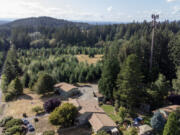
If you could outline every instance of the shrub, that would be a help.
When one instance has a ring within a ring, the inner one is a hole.
[[[4,135],[25,135],[26,133],[26,128],[23,127],[23,121],[20,119],[15,119],[12,117],[6,117],[4,118],[0,121],[1,128],[2,127],[4,127],[3,130]]]
[[[49,121],[54,125],[59,125],[63,127],[69,127],[73,125],[76,118],[78,114],[78,110],[77,109],[73,104],[66,103],[61,106],[57,108],[51,113],[49,117]]]
[[[44,106],[44,110],[48,113],[52,112],[53,110],[61,104],[61,101],[58,99],[49,99],[49,100],[45,102],[43,106]]]
[[[23,113],[23,117],[26,118],[27,118],[27,114],[25,113]]]
[[[26,133],[26,129],[24,127],[17,125],[12,126],[14,127],[9,128],[5,131],[5,135],[17,135],[15,134],[20,135],[25,135]]]
[[[152,128],[159,132],[163,131],[165,123],[166,123],[166,120],[159,111],[155,113],[151,119],[150,125],[151,123]]]
[[[103,130],[100,130],[99,133],[98,131],[96,135],[110,135],[108,133]]]
[[[121,117],[122,123],[124,121],[127,116],[127,112],[128,112],[126,108],[124,107],[120,107],[119,110],[119,116]]]
[[[15,125],[22,125],[23,123],[21,119],[13,119],[9,120],[7,123],[6,121],[5,127],[6,129],[14,126]]]
[[[12,119],[14,118],[12,116],[8,116],[4,118],[0,121],[0,127],[4,127],[6,123]]]
[[[55,131],[51,130],[50,131],[46,131],[42,134],[45,135],[55,135]]]
[[[4,98],[6,102],[10,101],[14,99],[14,94],[9,92],[9,93],[4,94]]]
[[[42,107],[38,106],[34,107],[32,109],[33,113],[34,111],[37,115],[38,114],[44,111]]]
[[[34,118],[34,122],[38,122],[40,120],[38,118]]]
[[[123,134],[126,135],[138,135],[138,132],[136,128],[128,128],[128,130]]]

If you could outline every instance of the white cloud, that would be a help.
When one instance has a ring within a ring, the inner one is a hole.
[[[176,6],[174,6],[173,9],[172,14],[174,15],[180,13],[180,7]]]
[[[107,11],[110,12],[112,11],[113,7],[111,6],[107,8]]]
[[[173,2],[177,0],[175,0],[165,0],[168,2]]]

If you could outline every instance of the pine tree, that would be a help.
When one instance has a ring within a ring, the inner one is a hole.
[[[163,135],[180,135],[180,116],[179,118],[177,113],[179,112],[173,112],[169,115],[168,120],[165,126],[163,133]]]
[[[159,132],[163,131],[166,121],[166,120],[159,111],[157,112],[155,112],[155,113],[151,119],[151,122],[150,122],[153,129],[154,129]]]
[[[53,91],[53,86],[54,82],[52,77],[50,75],[42,73],[43,74],[40,74],[37,81],[34,86],[34,90],[39,94],[44,94],[48,92]]]
[[[121,105],[127,107],[128,109],[132,109],[139,105],[141,99],[141,95],[143,92],[142,86],[142,82],[143,76],[140,69],[140,63],[137,56],[133,54],[131,55],[129,55],[127,59],[125,61],[123,65],[119,74],[118,75],[117,82],[118,94],[120,98],[120,101]]]
[[[104,59],[104,65],[103,65],[101,78],[98,83],[98,85],[100,93],[102,93],[107,99],[111,99],[111,101],[114,97],[113,96],[114,90],[116,87],[116,83],[117,75],[119,71],[119,63],[117,57],[118,57],[119,49],[117,45],[118,44],[116,44],[112,45],[109,49],[105,54]]]
[[[174,90],[178,93],[180,92],[180,67],[177,72],[177,79],[174,79],[173,82],[173,86]]]
[[[30,77],[29,77],[28,73],[26,73],[23,75],[22,82],[24,88],[28,88],[28,85],[30,81]]]
[[[12,80],[8,87],[8,92],[13,94],[13,95],[17,97],[17,96],[22,94],[23,92],[23,87],[21,83],[21,82],[17,76],[14,80]]]
[[[20,72],[20,68],[19,68],[17,59],[16,50],[14,45],[12,45],[7,54],[7,55],[3,68],[3,73],[7,78],[8,83],[9,83],[14,79],[17,77]]]

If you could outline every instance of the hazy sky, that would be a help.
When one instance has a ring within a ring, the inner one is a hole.
[[[160,14],[160,20],[180,20],[180,0],[0,0],[0,18],[22,18],[36,16],[34,17],[43,16],[48,16],[55,17],[61,19],[75,20],[94,21],[108,21],[127,22],[136,21],[151,20],[150,16],[152,13],[156,13]]]

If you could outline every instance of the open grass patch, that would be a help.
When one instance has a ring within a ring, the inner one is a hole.
[[[95,64],[102,59],[103,55],[96,55],[92,58],[91,58],[87,55],[76,55],[77,58],[79,62],[87,62],[89,64]]]
[[[112,120],[116,122],[116,121],[120,121],[121,119],[119,115],[115,112],[115,108],[111,105],[103,105],[101,106],[106,113]]]

